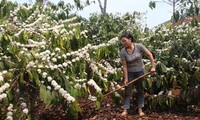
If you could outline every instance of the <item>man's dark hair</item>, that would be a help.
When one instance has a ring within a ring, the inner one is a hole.
[[[125,32],[120,38],[121,39],[124,37],[128,39],[131,39],[132,42],[135,42],[134,36],[130,33],[129,32]]]

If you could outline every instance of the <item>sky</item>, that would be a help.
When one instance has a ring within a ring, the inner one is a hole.
[[[145,21],[141,24],[148,26],[147,27],[151,28],[171,19],[172,13],[172,6],[169,5],[169,4],[162,2],[160,2],[156,4],[156,8],[154,9],[153,10],[149,8],[149,2],[152,0],[107,0],[107,12],[110,13],[116,14],[117,13],[122,13],[131,12],[131,13],[135,11],[143,13],[145,13],[145,18],[147,18],[142,21]],[[83,11],[78,12],[78,14],[84,17],[89,17],[90,13],[99,12],[100,14],[100,10],[99,5],[97,0],[94,1],[96,1],[95,3],[97,4],[93,4],[84,8]],[[12,1],[16,1],[19,3],[32,3],[36,1],[34,0],[10,0]],[[74,0],[64,0],[66,4],[67,3],[73,3]],[[56,4],[61,0],[48,0]],[[102,1],[102,6],[104,0],[100,0]],[[155,0],[158,1],[160,1],[159,0]],[[85,0],[81,0],[83,1]],[[160,0],[161,1],[163,0]]]

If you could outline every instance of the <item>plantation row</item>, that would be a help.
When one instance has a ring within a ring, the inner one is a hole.
[[[0,10],[0,65],[0,118],[12,120],[13,118],[24,119],[37,119],[39,115],[35,111],[35,104],[38,100],[42,100],[47,107],[54,104],[61,104],[67,112],[71,113],[75,116],[82,110],[78,101],[79,98],[86,98],[95,102],[98,109],[104,93],[114,90],[121,81],[122,78],[119,54],[121,43],[118,37],[123,31],[128,30],[134,33],[137,41],[144,44],[154,53],[156,66],[156,73],[147,77],[143,84],[146,92],[150,95],[147,100],[147,106],[152,109],[159,108],[165,109],[173,106],[177,103],[185,105],[193,104],[198,105],[199,103],[198,98],[200,93],[200,89],[199,85],[200,81],[200,37],[199,35],[200,29],[199,25],[195,26],[183,24],[176,27],[176,32],[172,27],[160,26],[153,30],[143,31],[141,25],[136,22],[137,16],[141,16],[138,13],[128,14],[121,16],[111,14],[104,17],[94,13],[88,20],[81,17],[66,10],[63,10],[63,4],[55,5],[51,3],[44,4],[38,3],[31,5],[26,4],[20,5],[15,3],[2,1]],[[117,105],[117,100],[122,97],[123,92],[115,92],[113,97]],[[180,88],[180,94],[174,96],[173,91],[176,88]],[[145,58],[146,72],[149,68],[149,61]],[[95,90],[95,94],[91,90],[91,85]]]

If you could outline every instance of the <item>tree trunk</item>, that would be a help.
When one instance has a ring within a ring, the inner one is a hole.
[[[176,31],[175,24],[175,12],[176,2],[177,1],[173,0],[173,14],[172,21],[173,33],[172,37],[174,38],[172,38],[174,43],[175,43],[175,35]]]
[[[106,14],[107,2],[107,0],[104,0],[104,5],[103,16],[107,15]]]
[[[36,84],[32,82],[31,83],[30,78],[27,72],[24,72],[23,80],[25,81],[23,85],[21,86],[20,87],[20,91],[23,91],[26,97],[29,111],[30,111],[30,114],[31,120],[38,120],[39,118],[39,114],[38,107],[37,103],[39,94],[39,89],[37,85],[34,85]]]
[[[104,0],[104,6],[102,6],[102,4],[100,0],[98,0],[100,9],[103,16],[105,16],[106,12],[107,4],[107,0]]]
[[[101,11],[102,14],[103,12],[103,7],[100,0],[98,0],[100,9]]]

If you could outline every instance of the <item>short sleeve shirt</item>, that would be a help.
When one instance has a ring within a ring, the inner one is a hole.
[[[144,70],[144,64],[142,59],[143,55],[147,49],[144,45],[137,43],[133,43],[135,44],[135,48],[133,53],[131,54],[128,53],[125,47],[123,48],[122,49],[120,53],[120,57],[122,60],[126,60],[127,66],[128,73],[129,72],[138,72]]]

